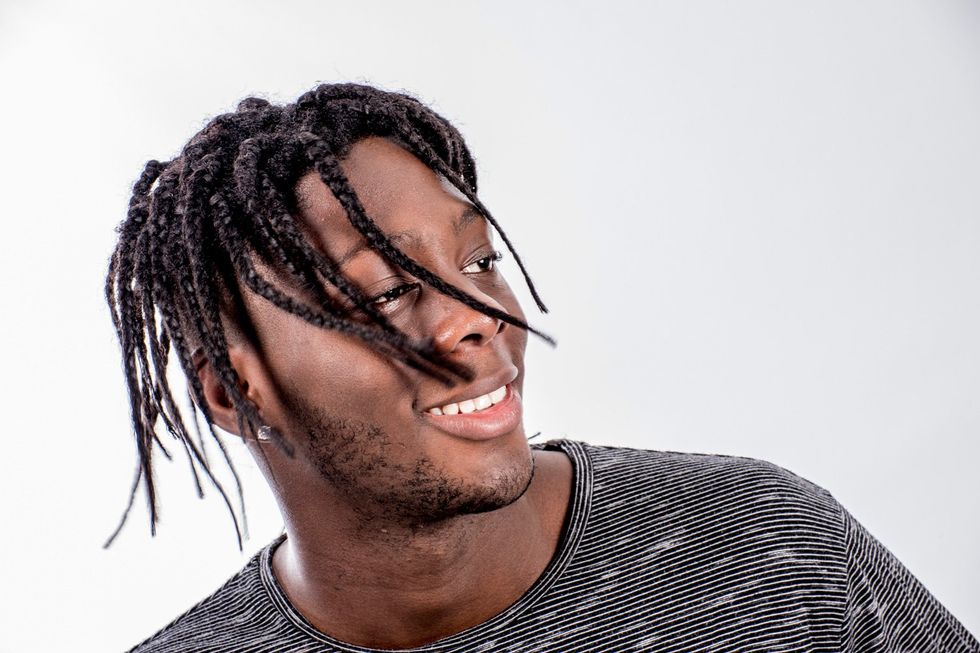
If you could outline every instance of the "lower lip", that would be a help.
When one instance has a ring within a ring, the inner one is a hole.
[[[520,395],[509,384],[506,387],[507,393],[503,400],[485,409],[468,414],[440,415],[424,412],[423,416],[435,427],[454,436],[477,441],[490,440],[511,432],[522,423],[522,404]]]

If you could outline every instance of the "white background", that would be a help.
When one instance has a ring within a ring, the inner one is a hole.
[[[417,93],[460,127],[479,160],[482,197],[514,239],[552,311],[530,320],[560,341],[555,350],[531,338],[526,393],[527,432],[639,447],[736,454],[770,459],[826,487],[907,565],[972,632],[980,633],[980,442],[980,4],[964,0],[772,2],[677,1],[624,3],[520,2],[6,2],[0,3],[0,221],[2,305],[0,375],[0,650],[120,651],[148,635],[219,585],[277,532],[281,524],[264,484],[236,444],[251,511],[252,538],[240,555],[219,499],[195,500],[184,463],[160,468],[163,520],[158,538],[150,539],[142,503],[112,550],[99,548],[122,510],[134,463],[125,390],[101,286],[131,184],[146,158],[169,158],[208,119],[252,92],[287,101],[320,81],[359,80]]]

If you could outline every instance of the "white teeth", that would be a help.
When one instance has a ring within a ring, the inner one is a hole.
[[[489,393],[457,403],[450,403],[440,407],[435,407],[428,410],[429,414],[440,415],[446,415],[467,414],[490,407],[490,406],[498,403],[504,399],[507,393],[506,386],[503,386]]]

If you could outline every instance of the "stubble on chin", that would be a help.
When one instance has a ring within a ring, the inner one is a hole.
[[[451,478],[429,458],[421,455],[413,459],[404,457],[405,446],[394,443],[382,426],[351,418],[334,415],[319,407],[308,405],[293,394],[289,402],[295,423],[294,433],[303,434],[301,446],[311,464],[321,476],[345,497],[355,512],[366,522],[385,522],[414,530],[428,527],[462,516],[489,512],[509,505],[521,497],[530,485],[534,474],[533,457],[527,464],[503,469],[491,479],[478,484]]]

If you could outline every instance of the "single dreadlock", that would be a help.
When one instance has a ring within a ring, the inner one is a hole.
[[[459,132],[442,117],[412,97],[357,84],[324,84],[298,98],[295,103],[278,106],[259,98],[244,98],[234,112],[217,116],[189,141],[179,156],[169,162],[149,161],[135,184],[126,218],[118,228],[119,242],[109,264],[105,292],[121,347],[137,450],[137,465],[123,518],[104,546],[109,547],[126,521],[141,483],[146,491],[152,535],[158,520],[152,461],[155,450],[173,459],[156,430],[160,422],[185,452],[199,496],[203,496],[202,474],[218,491],[230,512],[240,549],[247,530],[241,482],[215,427],[196,370],[208,363],[236,409],[240,434],[253,437],[262,422],[255,407],[242,393],[228,354],[228,342],[221,316],[229,311],[244,323],[241,287],[313,325],[354,335],[378,351],[452,386],[455,377],[470,381],[473,371],[436,354],[432,338],[417,343],[393,325],[339,270],[335,262],[308,243],[297,221],[296,185],[301,175],[315,170],[346,211],[350,222],[384,258],[434,289],[474,309],[535,334],[554,345],[554,340],[515,317],[480,301],[439,277],[395,247],[365,210],[339,165],[356,142],[369,136],[387,137],[406,149],[465,195],[500,235],[516,261],[539,310],[547,312],[519,256],[495,219],[478,198],[475,163]],[[199,414],[235,480],[241,521],[209,461]],[[188,381],[188,403],[196,439],[192,437],[166,377],[172,350]],[[313,303],[299,301],[262,275],[258,264],[282,272],[289,282],[312,291]],[[344,308],[326,293],[326,283],[338,289],[357,309]],[[271,429],[272,440],[289,456],[294,452],[282,435]],[[370,321],[350,319],[351,310],[360,310]]]

